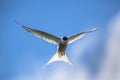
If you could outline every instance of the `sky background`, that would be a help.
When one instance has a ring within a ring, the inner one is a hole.
[[[104,80],[101,74],[104,73],[110,75],[104,72],[107,68],[103,66],[106,66],[104,62],[109,63],[108,66],[116,62],[116,66],[118,67],[119,60],[115,60],[113,59],[117,57],[112,58],[111,57],[112,54],[119,57],[116,58],[119,59],[120,57],[120,51],[119,47],[120,43],[119,41],[120,29],[120,1],[118,0],[90,0],[86,1],[80,0],[0,0],[0,56],[0,80],[71,80],[81,80],[89,80],[93,78]],[[69,57],[73,63],[77,66],[77,70],[73,69],[65,63],[59,62],[54,63],[45,68],[43,71],[42,68],[52,56],[53,56],[57,49],[57,45],[51,44],[45,41],[34,36],[23,29],[12,20],[16,20],[22,24],[34,29],[42,30],[60,37],[63,36],[69,36],[81,32],[88,31],[97,26],[99,26],[99,30],[93,33],[88,34],[83,38],[79,40],[68,46],[66,52]],[[109,80],[110,77],[105,77],[105,80]],[[112,73],[114,72],[109,72],[111,69],[106,72]],[[120,68],[118,68],[119,74],[120,72]],[[117,67],[113,67],[112,69],[114,69]],[[115,76],[114,79],[118,79]],[[112,53],[110,55],[107,53]]]

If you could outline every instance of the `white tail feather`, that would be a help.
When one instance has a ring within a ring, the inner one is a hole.
[[[47,62],[48,63],[44,65],[43,69],[50,64],[57,61],[62,61],[67,63],[71,65],[72,67],[73,65],[71,61],[70,61],[66,54],[62,56],[61,57],[57,51],[54,56]]]

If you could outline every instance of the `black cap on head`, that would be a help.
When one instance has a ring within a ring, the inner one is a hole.
[[[67,41],[69,39],[66,37],[61,38],[65,41]]]

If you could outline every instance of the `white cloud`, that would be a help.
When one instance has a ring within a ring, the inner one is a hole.
[[[119,13],[113,18],[115,19],[112,19],[108,26],[108,36],[106,42],[106,47],[105,52],[106,56],[104,61],[103,62],[105,63],[103,63],[100,75],[98,79],[101,80],[120,80],[120,13]]]

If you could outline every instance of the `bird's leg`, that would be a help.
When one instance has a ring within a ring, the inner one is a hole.
[[[61,52],[61,56],[64,56],[65,54],[65,52]]]
[[[60,57],[64,56],[65,54],[65,52],[59,51],[58,54]]]

